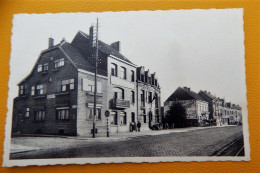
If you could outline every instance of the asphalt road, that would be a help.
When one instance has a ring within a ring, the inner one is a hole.
[[[243,139],[242,126],[227,126],[229,127],[217,128],[212,128],[202,129],[185,132],[173,133],[150,136],[151,135],[131,137],[125,140],[105,141],[85,141],[74,139],[73,144],[75,144],[68,147],[50,148],[39,150],[10,154],[10,159],[36,159],[59,158],[82,158],[105,157],[145,157],[168,156],[237,156],[243,156]],[[55,140],[63,140],[59,142],[71,141],[73,139],[52,139]],[[31,138],[32,141],[25,141],[31,144],[35,139]],[[47,140],[46,143],[51,144],[51,140]]]

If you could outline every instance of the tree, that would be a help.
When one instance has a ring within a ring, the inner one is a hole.
[[[175,102],[171,104],[168,111],[166,113],[166,121],[169,125],[174,124],[174,127],[185,127],[187,123],[187,117],[186,119],[187,114],[186,113],[186,109],[182,104],[178,102]]]

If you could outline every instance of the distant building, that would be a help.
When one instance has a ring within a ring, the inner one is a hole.
[[[200,90],[198,94],[199,95],[205,100],[209,103],[210,120],[211,119],[212,119],[216,120],[217,124],[217,125],[221,125],[236,124],[242,123],[242,109],[239,105],[231,104],[231,102],[225,102],[225,99],[220,99],[220,98],[213,95],[209,92]]]
[[[208,102],[206,101],[196,93],[190,90],[190,88],[186,87],[178,87],[170,97],[165,101],[164,106],[164,113],[166,113],[169,109],[169,108],[173,103],[180,102],[186,109],[188,124],[190,126],[197,126],[205,120],[209,120],[209,109]]]
[[[93,131],[94,101],[94,73],[95,53],[94,34],[93,27],[90,26],[89,35],[79,31],[70,44],[63,39],[59,44],[54,45],[54,40],[50,38],[48,49],[42,51],[30,74],[18,84],[19,88],[19,95],[14,99],[12,133],[39,134],[50,134],[73,135],[86,136],[90,135]],[[148,71],[143,71],[144,67],[140,68],[120,53],[120,42],[115,42],[109,45],[99,40],[98,55],[99,53],[98,62],[97,89],[96,124],[97,135],[106,133],[107,118],[103,115],[106,110],[110,110],[109,124],[110,132],[114,133],[129,131],[129,124],[132,122],[142,121],[142,130],[148,130],[152,124],[161,121],[160,107],[161,103],[160,98],[160,89],[157,77]]]

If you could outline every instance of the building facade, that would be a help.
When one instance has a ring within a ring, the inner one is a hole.
[[[166,116],[166,113],[169,109],[171,105],[177,102],[181,103],[186,109],[187,119],[188,126],[198,126],[202,124],[205,120],[209,120],[209,109],[208,102],[207,102],[201,97],[196,93],[190,90],[190,88],[186,87],[178,87],[170,97],[165,101],[164,106],[164,113]]]
[[[58,44],[54,46],[54,40],[49,38],[49,46],[47,50],[42,51],[37,61],[30,74],[18,84],[19,88],[19,95],[14,99],[13,112],[12,133],[39,134],[51,134],[72,135],[87,136],[93,134],[94,104],[94,98],[95,60],[96,48],[94,42],[93,26],[89,28],[89,35],[79,31],[74,38],[71,43],[63,40]],[[144,74],[145,80],[141,81],[139,68],[128,59],[120,53],[120,42],[115,42],[109,45],[99,40],[98,45],[97,91],[96,114],[95,118],[97,135],[105,135],[108,121],[110,132],[115,133],[129,131],[130,123],[136,124],[139,120],[142,124],[142,130],[149,130],[153,123],[159,123],[161,120],[160,107],[161,103],[160,98],[160,89],[157,77],[153,74],[147,73]],[[141,107],[143,99],[148,97],[146,107]],[[108,119],[104,116],[105,110],[109,110],[110,114]],[[140,94],[144,90],[145,96]]]
[[[205,100],[209,103],[210,120],[211,119],[212,119],[216,121],[216,125],[220,126],[222,125],[237,124],[241,124],[242,122],[242,109],[239,105],[233,104],[230,103],[232,102],[225,102],[225,99],[222,99],[213,95],[209,92],[205,91],[199,91],[198,95],[199,95]]]

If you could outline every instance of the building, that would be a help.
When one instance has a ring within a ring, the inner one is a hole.
[[[209,103],[209,119],[212,120],[216,121],[217,124],[220,123],[221,115],[221,110],[220,106],[221,108],[223,104],[222,102],[224,102],[220,99],[216,97],[210,92],[200,90],[198,94],[201,97],[206,101]]]
[[[142,122],[145,126],[142,128],[151,128],[153,124],[160,123],[162,119],[160,107],[161,107],[160,88],[156,74],[154,73],[151,74],[149,70],[145,71],[145,68],[142,66],[137,68],[137,83],[136,81],[137,94],[138,98],[137,99],[137,107],[138,121]]]
[[[89,34],[79,31],[74,38],[71,43],[63,40],[58,44],[54,46],[54,40],[50,37],[48,49],[42,51],[37,61],[30,74],[19,83],[19,95],[14,99],[12,133],[39,134],[52,134],[89,136],[93,132],[94,100],[94,86],[95,58],[96,48],[94,42],[94,34],[93,27],[90,27]],[[129,131],[129,124],[132,122],[142,121],[143,130],[148,130],[152,123],[161,121],[159,108],[161,104],[160,101],[160,89],[157,77],[153,73],[148,83],[147,80],[151,75],[146,73],[146,81],[141,81],[139,68],[123,55],[120,52],[120,42],[115,42],[110,45],[98,40],[98,55],[97,84],[96,127],[97,135],[104,135],[107,128],[107,118],[103,115],[106,110],[110,110],[109,125],[110,133],[124,132]],[[143,109],[139,105],[140,101],[146,96],[140,94],[141,89],[146,91],[152,99],[152,103]],[[149,115],[149,121],[144,121],[148,118],[140,119]],[[142,112],[139,110],[146,110]]]
[[[225,99],[222,99],[211,94],[210,92],[200,90],[198,94],[200,96],[209,103],[209,108],[210,116],[209,114],[210,119],[215,119],[218,126],[223,125],[234,124],[238,124],[242,123],[242,109],[239,105],[233,104],[230,103],[232,102],[225,102]]]
[[[196,93],[190,90],[190,88],[186,87],[178,87],[173,93],[165,102],[164,104],[164,108],[165,114],[169,109],[169,108],[173,103],[180,102],[186,109],[188,124],[190,126],[198,126],[203,123],[204,120],[209,120],[209,105],[207,101],[206,101]]]

